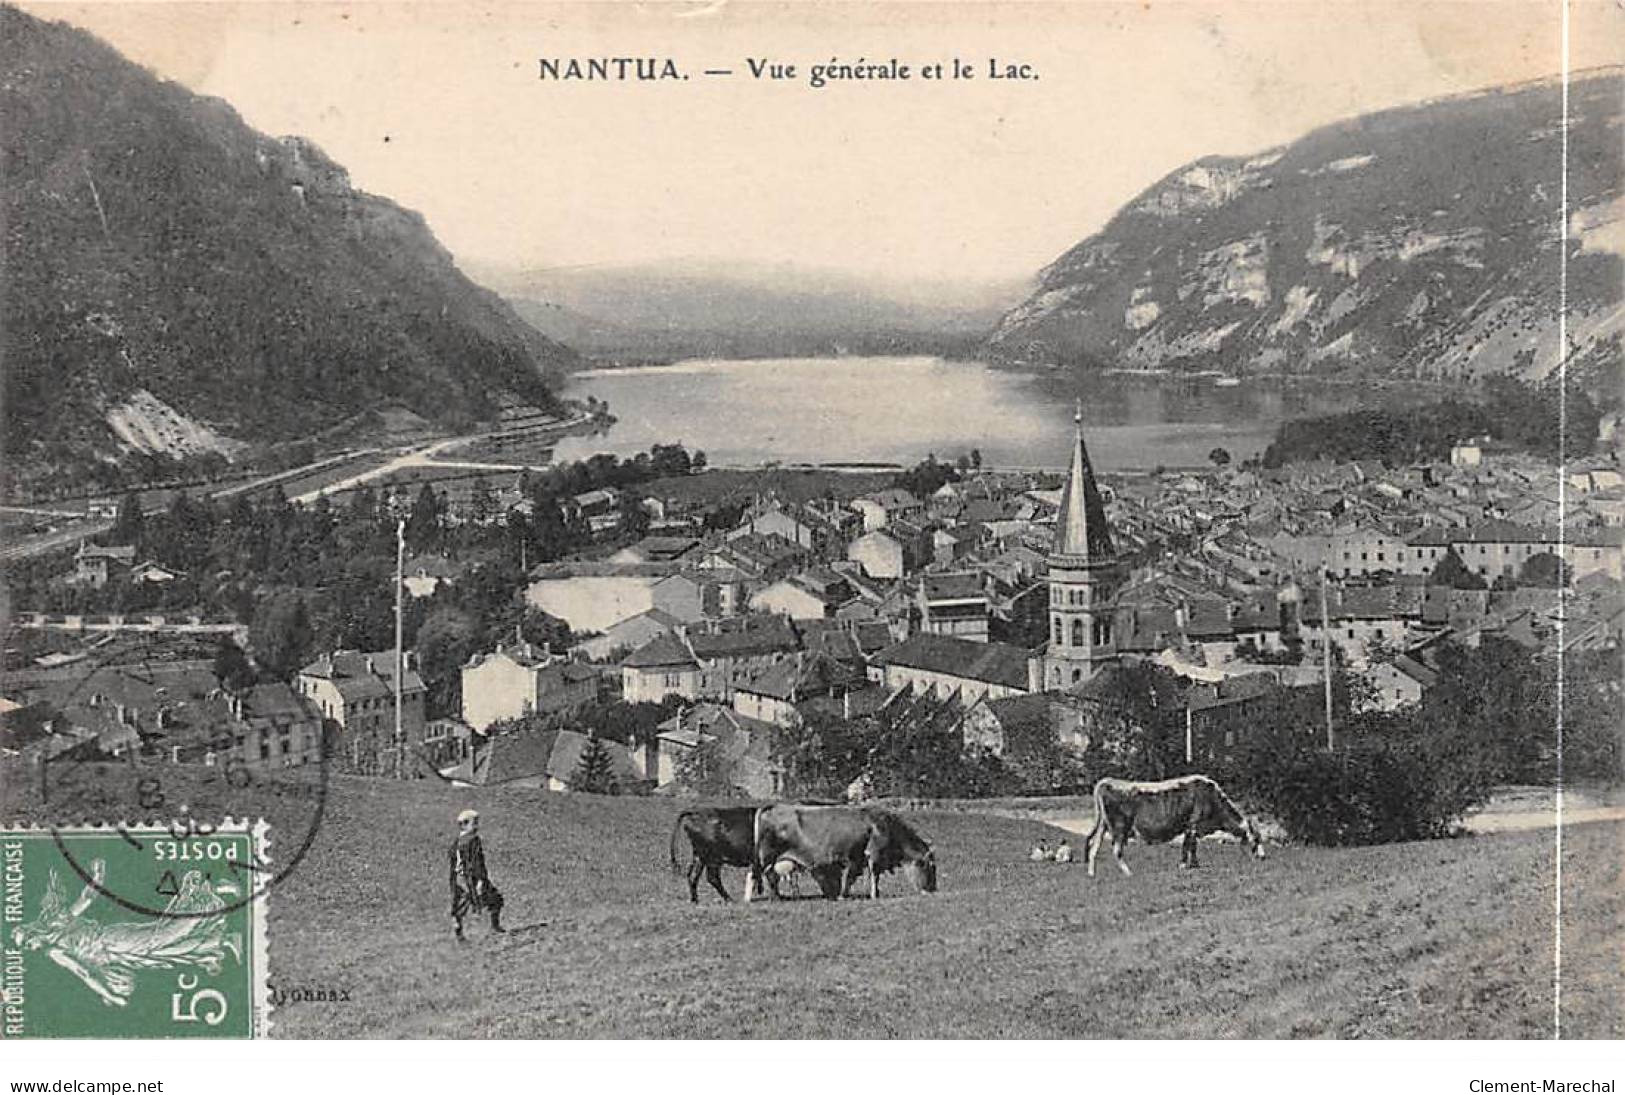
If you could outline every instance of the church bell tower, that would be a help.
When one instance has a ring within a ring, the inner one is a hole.
[[[1118,567],[1102,501],[1083,439],[1081,401],[1075,416],[1076,434],[1051,552],[1048,557],[1049,631],[1043,686],[1046,690],[1064,689],[1088,679],[1116,654],[1112,631],[1113,601]]]

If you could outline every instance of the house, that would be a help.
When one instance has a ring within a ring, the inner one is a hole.
[[[1420,703],[1425,692],[1437,682],[1439,674],[1433,669],[1406,655],[1400,655],[1389,661],[1379,662],[1369,666],[1361,676],[1373,688],[1373,695],[1367,705],[1367,709],[1389,712]]]
[[[1340,587],[1326,591],[1325,600],[1330,619],[1328,626],[1322,622],[1321,594],[1318,589],[1306,590],[1299,606],[1299,618],[1304,639],[1317,651],[1328,636],[1358,666],[1364,666],[1374,648],[1400,649],[1409,646],[1419,638],[1425,619],[1426,591],[1421,585],[1387,585]]]
[[[602,488],[581,493],[574,496],[561,507],[568,518],[589,519],[608,515],[617,510],[620,500],[619,492],[610,488]]]
[[[849,506],[862,516],[864,532],[886,527],[896,519],[915,516],[924,513],[924,505],[908,491],[902,488],[888,488],[855,498]]]
[[[657,608],[654,608],[616,623],[599,635],[575,645],[572,650],[593,661],[601,661],[614,658],[617,652],[629,652],[645,645],[654,639],[673,631],[685,622]]]
[[[1467,439],[1453,445],[1450,452],[1450,463],[1453,467],[1468,468],[1481,466],[1483,456],[1483,450],[1480,443],[1482,439]]]
[[[818,697],[840,698],[849,693],[868,689],[869,683],[863,667],[824,653],[797,656],[767,667],[753,679],[735,686],[732,704],[737,713],[762,722],[784,727],[793,726],[800,718],[799,706]]]
[[[894,579],[901,578],[912,569],[910,555],[901,541],[883,529],[876,529],[853,539],[847,548],[847,558],[859,565],[866,576],[876,579]]]
[[[1081,706],[1074,697],[1061,693],[1036,693],[995,699],[982,698],[971,708],[962,724],[962,735],[967,749],[978,749],[1003,758],[1019,769],[1022,756],[1038,753],[1046,746],[1055,745],[1081,753],[1089,743]]]
[[[658,606],[677,616],[668,605],[656,605],[653,592],[655,585],[679,571],[675,563],[654,563],[572,562],[543,564],[533,569],[526,595],[527,604],[565,622],[576,633],[601,632],[618,622]]]
[[[1560,532],[1557,528],[1520,525],[1511,522],[1491,520],[1453,534],[1451,546],[1466,565],[1490,583],[1502,576],[1516,578],[1523,565],[1538,554],[1557,554],[1567,565],[1572,581],[1594,572],[1602,572],[1617,580],[1625,577],[1625,535],[1618,530],[1606,528]]]
[[[1430,524],[1407,537],[1404,564],[1400,571],[1405,574],[1426,576],[1431,574],[1449,551],[1451,540],[1450,530]]]
[[[151,559],[131,566],[127,578],[133,584],[145,584],[160,585],[169,583],[183,576],[183,572],[173,568],[166,567]]]
[[[781,616],[748,616],[726,621],[708,621],[705,625],[681,627],[637,649],[622,664],[622,690],[625,701],[658,703],[671,694],[691,700],[731,700],[735,685],[751,679],[766,667],[795,654],[800,644],[788,618]]]
[[[294,690],[317,708],[325,719],[336,725],[340,732],[334,746],[335,754],[356,770],[372,774],[400,774],[407,756],[421,745],[426,725],[425,712],[426,687],[415,666],[413,651],[403,652],[404,671],[401,677],[401,739],[395,740],[395,653],[391,651],[368,653],[341,649],[318,658],[301,669],[294,680]]]
[[[782,795],[784,790],[783,769],[772,761],[773,725],[744,715],[726,706],[713,703],[703,703],[682,711],[659,727],[657,768],[653,776],[658,788],[680,788],[684,762],[699,748],[709,745],[718,751],[718,758],[736,795],[744,798],[769,799]]]
[[[612,562],[642,562],[669,563],[681,561],[700,547],[702,541],[693,537],[664,535],[650,535],[610,557]]]
[[[933,692],[940,696],[958,693],[967,705],[984,696],[996,699],[1034,691],[1029,678],[1029,652],[1010,645],[921,632],[874,655],[869,676],[888,690],[907,689]]]
[[[574,730],[552,729],[517,729],[488,736],[480,733],[472,734],[470,752],[456,763],[441,770],[441,776],[454,784],[478,786],[501,785],[569,792],[581,770],[582,757],[592,739]],[[608,758],[611,780],[619,789],[632,790],[647,787],[648,779],[638,756],[619,741],[596,739]]]
[[[1188,763],[1201,764],[1234,760],[1249,738],[1263,724],[1261,716],[1268,705],[1284,705],[1296,715],[1294,723],[1308,727],[1321,726],[1323,686],[1318,680],[1308,684],[1283,684],[1271,673],[1259,672],[1193,685],[1187,695],[1185,717],[1185,755]]]
[[[459,572],[458,568],[442,555],[416,556],[407,561],[403,569],[404,574],[403,583],[409,595],[415,598],[430,597],[443,586],[455,582]]]
[[[752,532],[727,541],[722,547],[708,554],[699,565],[712,569],[725,568],[737,570],[750,578],[765,582],[772,582],[787,576],[804,566],[810,556],[810,552],[779,535]]]
[[[740,525],[728,533],[728,540],[753,534],[778,536],[810,553],[820,552],[826,547],[829,529],[826,523],[805,520],[788,511],[778,501],[774,500],[744,516]]]
[[[932,559],[938,566],[950,566],[969,556],[980,543],[984,526],[963,524],[948,528],[939,528],[932,533]]]
[[[1287,649],[1287,634],[1284,624],[1283,600],[1290,600],[1285,591],[1257,594],[1244,598],[1233,610],[1231,625],[1237,646],[1259,652],[1278,653]]]
[[[43,757],[74,756],[142,757],[147,760],[266,771],[320,762],[325,744],[321,715],[281,682],[258,684],[237,694],[221,689],[209,661],[186,659],[97,666],[53,674],[32,682],[25,678],[17,694],[25,701],[6,717],[6,747]]]
[[[922,631],[935,635],[952,636],[984,643],[988,638],[990,608],[982,577],[973,573],[943,573],[923,575],[919,586],[918,601]]]
[[[1345,578],[1388,574],[1404,572],[1410,553],[1410,545],[1402,538],[1375,527],[1355,525],[1336,530],[1330,540],[1325,566],[1333,573]]]
[[[786,615],[797,620],[825,619],[834,617],[840,606],[852,600],[855,595],[851,586],[842,575],[824,568],[817,568],[774,583],[757,592],[749,599],[752,611]]]
[[[322,717],[283,682],[257,684],[242,693],[213,692],[205,699],[189,753],[205,765],[228,768],[234,761],[255,772],[320,763],[322,757],[324,737]],[[164,727],[178,749],[182,733],[178,717]],[[176,759],[189,759],[185,753]]]
[[[75,556],[75,570],[68,580],[73,583],[102,587],[114,578],[125,575],[134,563],[135,546],[131,545],[106,547],[82,541]]]
[[[598,696],[598,675],[589,667],[521,641],[511,645],[500,645],[491,653],[474,655],[461,671],[463,721],[476,731],[484,731],[495,722],[520,718],[532,714],[552,714],[572,711],[592,703]]]

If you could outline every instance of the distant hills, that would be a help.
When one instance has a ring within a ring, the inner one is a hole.
[[[1561,85],[1548,81],[1385,111],[1321,128],[1288,145],[1243,157],[1209,157],[1180,168],[1129,202],[1099,233],[1077,244],[1041,272],[1036,292],[1001,318],[984,349],[997,360],[1087,369],[1122,368],[1463,380],[1504,373],[1535,381],[1557,366],[1561,195]],[[1568,327],[1575,369],[1598,391],[1618,395],[1625,207],[1622,197],[1621,69],[1582,73],[1570,83]]]
[[[502,299],[465,278],[416,213],[352,188],[345,171],[306,140],[268,137],[249,128],[228,105],[158,79],[84,32],[0,6],[0,139],[4,157],[4,456],[12,486],[114,483],[133,466],[244,452],[260,444],[308,436],[387,405],[402,406],[442,426],[459,427],[492,417],[507,402],[553,405],[547,382],[575,365],[575,354],[521,321]]]
[[[506,295],[520,315],[551,337],[564,340],[588,356],[607,362],[633,362],[705,356],[732,357],[974,351],[998,317],[1030,289],[1030,283],[895,282],[785,264],[758,265],[697,260],[675,260],[662,264],[481,272],[481,280]]]

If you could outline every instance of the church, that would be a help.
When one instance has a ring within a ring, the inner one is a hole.
[[[1067,691],[1089,680],[1118,658],[1113,616],[1124,569],[1114,549],[1102,499],[1084,441],[1080,409],[1051,550],[1048,556],[1048,639],[1034,652],[1000,643],[921,633],[877,654],[870,675],[890,692],[903,689],[963,705],[1033,693]]]
[[[1089,679],[1116,656],[1113,632],[1113,599],[1123,573],[1114,550],[1103,503],[1086,448],[1080,410],[1075,416],[1075,438],[1051,552],[1047,558],[1049,640],[1039,660],[1033,691],[1060,691]]]

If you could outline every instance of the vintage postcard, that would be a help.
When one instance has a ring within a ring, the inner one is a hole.
[[[1599,0],[922,3],[9,3],[0,4],[0,193],[3,197],[0,759],[5,1038],[394,1039],[1615,1039],[1625,1036],[1625,699],[1625,470],[1620,461],[1625,239],[1625,7]]]

